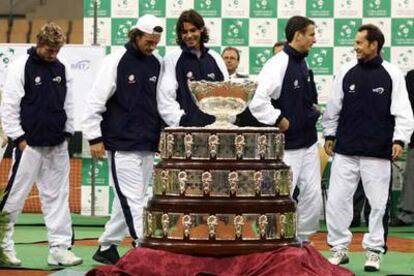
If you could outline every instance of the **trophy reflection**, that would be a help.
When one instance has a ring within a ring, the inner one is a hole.
[[[234,121],[236,116],[244,111],[252,99],[257,86],[257,82],[248,80],[236,81],[232,80],[228,81],[214,82],[207,81],[201,80],[203,81],[189,81],[188,84],[193,98],[200,110],[209,115],[215,116],[216,120],[214,123],[206,126],[208,128],[238,128],[230,122]]]

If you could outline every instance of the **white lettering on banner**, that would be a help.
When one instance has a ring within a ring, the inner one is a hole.
[[[89,60],[82,60],[75,63],[72,63],[71,65],[71,69],[74,70],[78,70],[85,71],[89,69],[90,67],[90,65],[91,61]]]

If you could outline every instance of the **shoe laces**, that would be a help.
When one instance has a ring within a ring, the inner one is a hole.
[[[56,248],[56,249],[53,250],[55,251],[51,251],[55,254],[57,254],[61,256],[72,258],[76,257],[73,252],[67,249],[60,248]]]
[[[380,262],[381,258],[380,259],[380,254],[372,251],[368,251],[367,254],[367,261],[374,262]]]
[[[342,250],[338,250],[336,251],[332,251],[331,254],[331,258],[336,258],[340,259],[344,257],[345,255],[346,257],[346,251]]]

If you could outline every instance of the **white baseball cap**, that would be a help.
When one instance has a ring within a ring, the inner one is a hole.
[[[161,34],[161,32],[157,32],[156,30],[153,30],[157,27],[161,27],[162,30],[162,27],[161,20],[155,16],[150,14],[147,14],[140,17],[135,25],[131,27],[131,31],[133,29],[138,29],[145,33],[152,34]]]

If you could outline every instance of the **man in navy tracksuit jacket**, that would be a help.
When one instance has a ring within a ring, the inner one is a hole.
[[[228,79],[228,73],[224,62],[219,54],[203,45],[209,40],[208,32],[203,19],[195,10],[187,10],[182,13],[179,18],[176,25],[177,41],[180,47],[164,56],[164,72],[157,95],[158,107],[159,112],[165,122],[170,126],[205,126],[211,124],[215,121],[214,117],[200,111],[193,99],[189,90],[187,82],[203,80],[212,81],[222,81]]]
[[[291,196],[297,186],[299,192],[297,196],[298,230],[298,238],[303,241],[308,241],[310,235],[316,232],[319,228],[319,217],[322,204],[321,189],[320,164],[317,143],[316,122],[319,116],[317,105],[317,97],[312,75],[309,70],[304,59],[315,42],[315,25],[313,21],[307,18],[299,16],[294,16],[288,20],[285,30],[287,41],[283,50],[267,61],[258,77],[258,87],[249,107],[254,117],[263,124],[278,126],[285,134],[285,150],[284,161],[292,168],[293,176]]]
[[[332,247],[329,261],[334,264],[343,264],[348,262],[348,246],[352,238],[352,234],[349,229],[353,216],[353,196],[360,178],[371,208],[369,219],[369,232],[365,234],[362,243],[363,248],[367,251],[366,261],[364,267],[366,271],[379,271],[381,254],[386,252],[386,242],[388,218],[387,203],[390,189],[391,161],[399,157],[403,151],[404,143],[408,142],[414,127],[413,113],[410,105],[403,75],[397,67],[383,60],[380,55],[381,50],[384,43],[384,37],[380,29],[373,25],[369,24],[360,27],[357,33],[354,46],[358,60],[345,65],[336,76],[328,104],[322,122],[324,129],[325,143],[324,147],[327,154],[332,155],[335,151],[331,172],[327,206],[327,212],[328,244]]]
[[[115,52],[106,57],[103,63],[102,68],[95,82],[88,102],[86,114],[83,122],[84,134],[90,145],[91,154],[93,158],[103,158],[106,149],[110,166],[111,184],[114,188],[115,194],[111,217],[105,227],[105,231],[99,239],[100,246],[93,257],[96,261],[108,264],[115,264],[119,258],[117,247],[128,232],[137,246],[143,231],[143,213],[145,190],[151,176],[153,167],[153,158],[158,145],[161,126],[161,119],[158,114],[156,100],[156,92],[161,70],[161,58],[152,54],[160,40],[162,29],[160,20],[151,14],[140,17],[136,25],[132,27],[128,35],[129,40],[124,49]]]
[[[16,257],[12,238],[13,228],[35,181],[39,191],[44,218],[48,233],[49,250],[48,265],[76,265],[81,263],[82,259],[76,256],[69,250],[72,244],[72,231],[68,197],[69,197],[69,167],[68,138],[74,133],[74,107],[72,85],[73,80],[70,75],[68,64],[56,56],[66,40],[61,28],[53,23],[45,24],[37,35],[37,45],[29,49],[26,55],[19,58],[10,64],[5,86],[1,111],[3,125],[5,133],[14,141],[13,164],[7,186],[3,197],[0,203],[0,211],[8,213],[9,222],[7,223],[4,238],[1,242],[1,246],[7,258],[7,262],[12,265],[20,265],[21,261]]]

